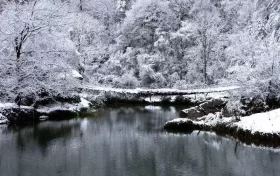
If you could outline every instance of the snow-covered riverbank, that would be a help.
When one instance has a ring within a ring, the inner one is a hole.
[[[245,142],[262,143],[267,143],[280,144],[280,109],[276,109],[271,111],[262,113],[254,114],[250,116],[241,117],[237,119],[236,117],[230,117],[226,118],[221,116],[221,113],[209,114],[203,117],[195,119],[181,118],[175,119],[166,123],[165,125],[165,129],[173,131],[177,131],[190,132],[194,130],[213,131],[222,134],[226,135],[230,135],[239,139]]]
[[[94,87],[87,86],[83,87],[83,89],[91,91],[108,92],[118,93],[131,94],[137,94],[145,96],[158,95],[184,95],[203,94],[213,93],[229,91],[240,89],[240,86],[234,86],[220,87],[212,88],[192,89],[185,90],[175,89],[167,89],[169,88],[163,89],[146,89],[142,88],[130,89],[112,88],[108,87]]]
[[[187,106],[193,106],[204,102],[207,100],[215,98],[223,98],[229,96],[229,91],[234,90],[240,88],[236,86],[226,87],[202,89],[187,90],[169,89],[127,89],[101,88],[102,87],[83,89],[83,92],[76,96],[75,101],[70,101],[71,99],[68,101],[60,102],[59,100],[55,101],[51,101],[46,104],[48,105],[39,105],[34,107],[30,106],[21,106],[19,111],[18,106],[14,103],[0,103],[0,109],[1,119],[0,123],[16,122],[16,121],[20,120],[20,123],[24,123],[27,121],[36,121],[40,120],[43,115],[43,120],[47,119],[47,116],[59,116],[63,119],[67,116],[77,115],[81,110],[89,108],[91,103],[94,106],[111,105],[130,104],[134,104],[171,105],[178,104]]]
[[[20,106],[20,108],[14,103],[0,103],[0,124],[17,123],[24,123],[30,121],[38,121],[45,120],[51,117],[52,118],[55,116],[60,116],[61,120],[62,119],[66,117],[61,117],[66,114],[68,115],[72,114],[73,115],[78,115],[80,112],[88,110],[92,104],[84,98],[80,98],[80,102],[72,104],[68,103],[60,103],[42,106],[35,108],[31,106]]]

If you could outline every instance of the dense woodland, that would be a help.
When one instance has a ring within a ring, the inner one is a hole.
[[[240,85],[247,87],[245,93],[260,94],[264,97],[278,92],[280,83],[280,47],[279,43],[280,31],[280,1],[276,0],[0,0],[0,90],[2,98],[13,98],[20,93],[40,95],[43,91],[52,94],[67,94],[74,91],[82,85],[101,86],[107,86],[123,88],[145,87],[150,88],[175,88],[184,89],[194,87]],[[76,72],[83,76],[83,79],[77,79]]]

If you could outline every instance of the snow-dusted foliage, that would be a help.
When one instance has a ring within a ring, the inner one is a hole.
[[[1,93],[5,94],[9,93],[8,98],[13,98],[20,93],[27,95],[38,95],[40,91],[61,94],[66,94],[74,87],[75,81],[72,75],[72,71],[77,65],[75,47],[68,37],[67,29],[64,25],[68,19],[66,15],[67,11],[65,7],[65,3],[59,2],[55,3],[45,0],[26,2],[10,2],[5,5],[0,16],[0,23],[1,27],[0,44],[1,74],[0,78],[1,86]]]
[[[277,60],[276,55],[279,50],[277,46],[278,40],[278,28],[276,27],[278,17],[277,11],[278,3],[275,1],[262,2],[258,1],[230,1],[224,0],[220,1],[200,0],[196,1],[186,0],[167,0],[163,1],[151,0],[142,1],[138,0],[133,3],[125,10],[126,14],[121,22],[116,24],[118,30],[114,33],[115,37],[115,41],[109,45],[109,53],[106,57],[105,63],[95,70],[98,76],[111,77],[115,76],[121,78],[123,75],[128,73],[140,82],[140,86],[149,87],[187,87],[186,84],[200,86],[212,84],[245,84],[251,87],[256,87],[255,83],[260,83],[259,78],[263,81],[264,85],[256,85],[259,87],[270,89],[271,79],[276,80],[270,74],[277,75]],[[125,1],[121,1],[120,5],[125,6]],[[111,86],[117,86],[114,82]]]
[[[20,92],[35,92],[41,89],[59,92],[66,92],[80,86],[80,84],[99,85],[123,88],[145,87],[154,88],[172,87],[182,89],[190,87],[201,87],[209,85],[234,85],[239,84],[247,86],[246,94],[255,95],[260,94],[264,97],[278,94],[280,82],[279,74],[280,52],[279,42],[280,32],[280,2],[273,0],[194,0],[84,0],[76,1],[60,0],[56,1],[42,0],[35,0],[13,1],[3,0],[0,4],[0,56],[1,62],[0,75],[1,94],[12,93],[7,97],[14,97]],[[80,77],[73,78],[73,69]]]

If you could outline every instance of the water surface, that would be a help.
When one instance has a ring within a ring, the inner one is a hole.
[[[185,134],[177,134],[167,133],[162,130],[162,127],[166,121],[173,119],[178,116],[178,110],[172,107],[166,108],[154,107],[119,108],[108,108],[101,110],[93,117],[63,121],[47,122],[20,128],[9,128],[5,126],[0,126],[0,176],[7,176],[126,176],[215,176],[222,175],[229,176],[234,175],[239,176],[243,175],[248,176],[280,175],[280,150],[263,148],[251,146],[246,146],[236,141],[218,136],[212,133],[196,132],[189,135]]]

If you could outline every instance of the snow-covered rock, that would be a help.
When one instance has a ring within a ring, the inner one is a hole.
[[[67,103],[62,103],[54,104],[47,106],[41,106],[36,110],[42,113],[48,113],[46,114],[56,111],[69,111],[78,112],[83,108],[90,108],[91,102],[90,102],[83,98],[80,98],[80,103],[71,103],[73,104]]]
[[[9,119],[8,121],[7,117],[0,113],[0,124],[5,124],[9,123]]]
[[[80,102],[78,103],[60,103],[52,104],[41,106],[35,109],[34,107],[28,106],[20,106],[20,108],[14,103],[0,103],[0,124],[9,122],[14,123],[25,123],[31,121],[44,121],[48,119],[65,119],[73,117],[77,117],[79,114],[79,112],[87,110],[91,105],[91,103],[84,98],[80,98]]]
[[[195,106],[197,107],[194,107],[182,110],[180,113],[180,116],[183,117],[192,118],[190,119],[201,117],[205,115],[205,113],[201,110],[199,106]]]
[[[210,113],[212,113],[221,112],[221,111],[225,106],[227,102],[227,100],[223,99],[210,99],[203,103],[198,106],[197,106],[187,109],[181,111],[180,116],[183,117],[191,118],[192,119],[204,116]]]
[[[275,145],[275,143],[280,144],[280,109],[276,109],[271,111],[262,113],[254,114],[249,116],[241,117],[240,119],[235,117],[222,117],[221,113],[209,114],[203,117],[194,120],[187,118],[180,118],[167,122],[164,126],[166,130],[187,132],[195,130],[213,131],[217,132],[221,134],[231,135],[241,140],[241,141],[260,144],[261,141],[266,144],[270,144]]]
[[[197,118],[196,120],[192,120],[188,118],[183,119],[183,118],[174,119],[174,120],[167,122],[168,123],[184,123],[190,121],[197,125],[205,125],[210,127],[214,127],[218,125],[224,124],[229,126],[230,127],[236,127],[243,130],[248,130],[252,133],[258,132],[261,133],[280,133],[280,109],[276,109],[271,111],[262,113],[254,114],[250,116],[241,117],[239,121],[234,117],[227,117],[229,118],[222,117],[221,113],[209,114],[201,118]]]

